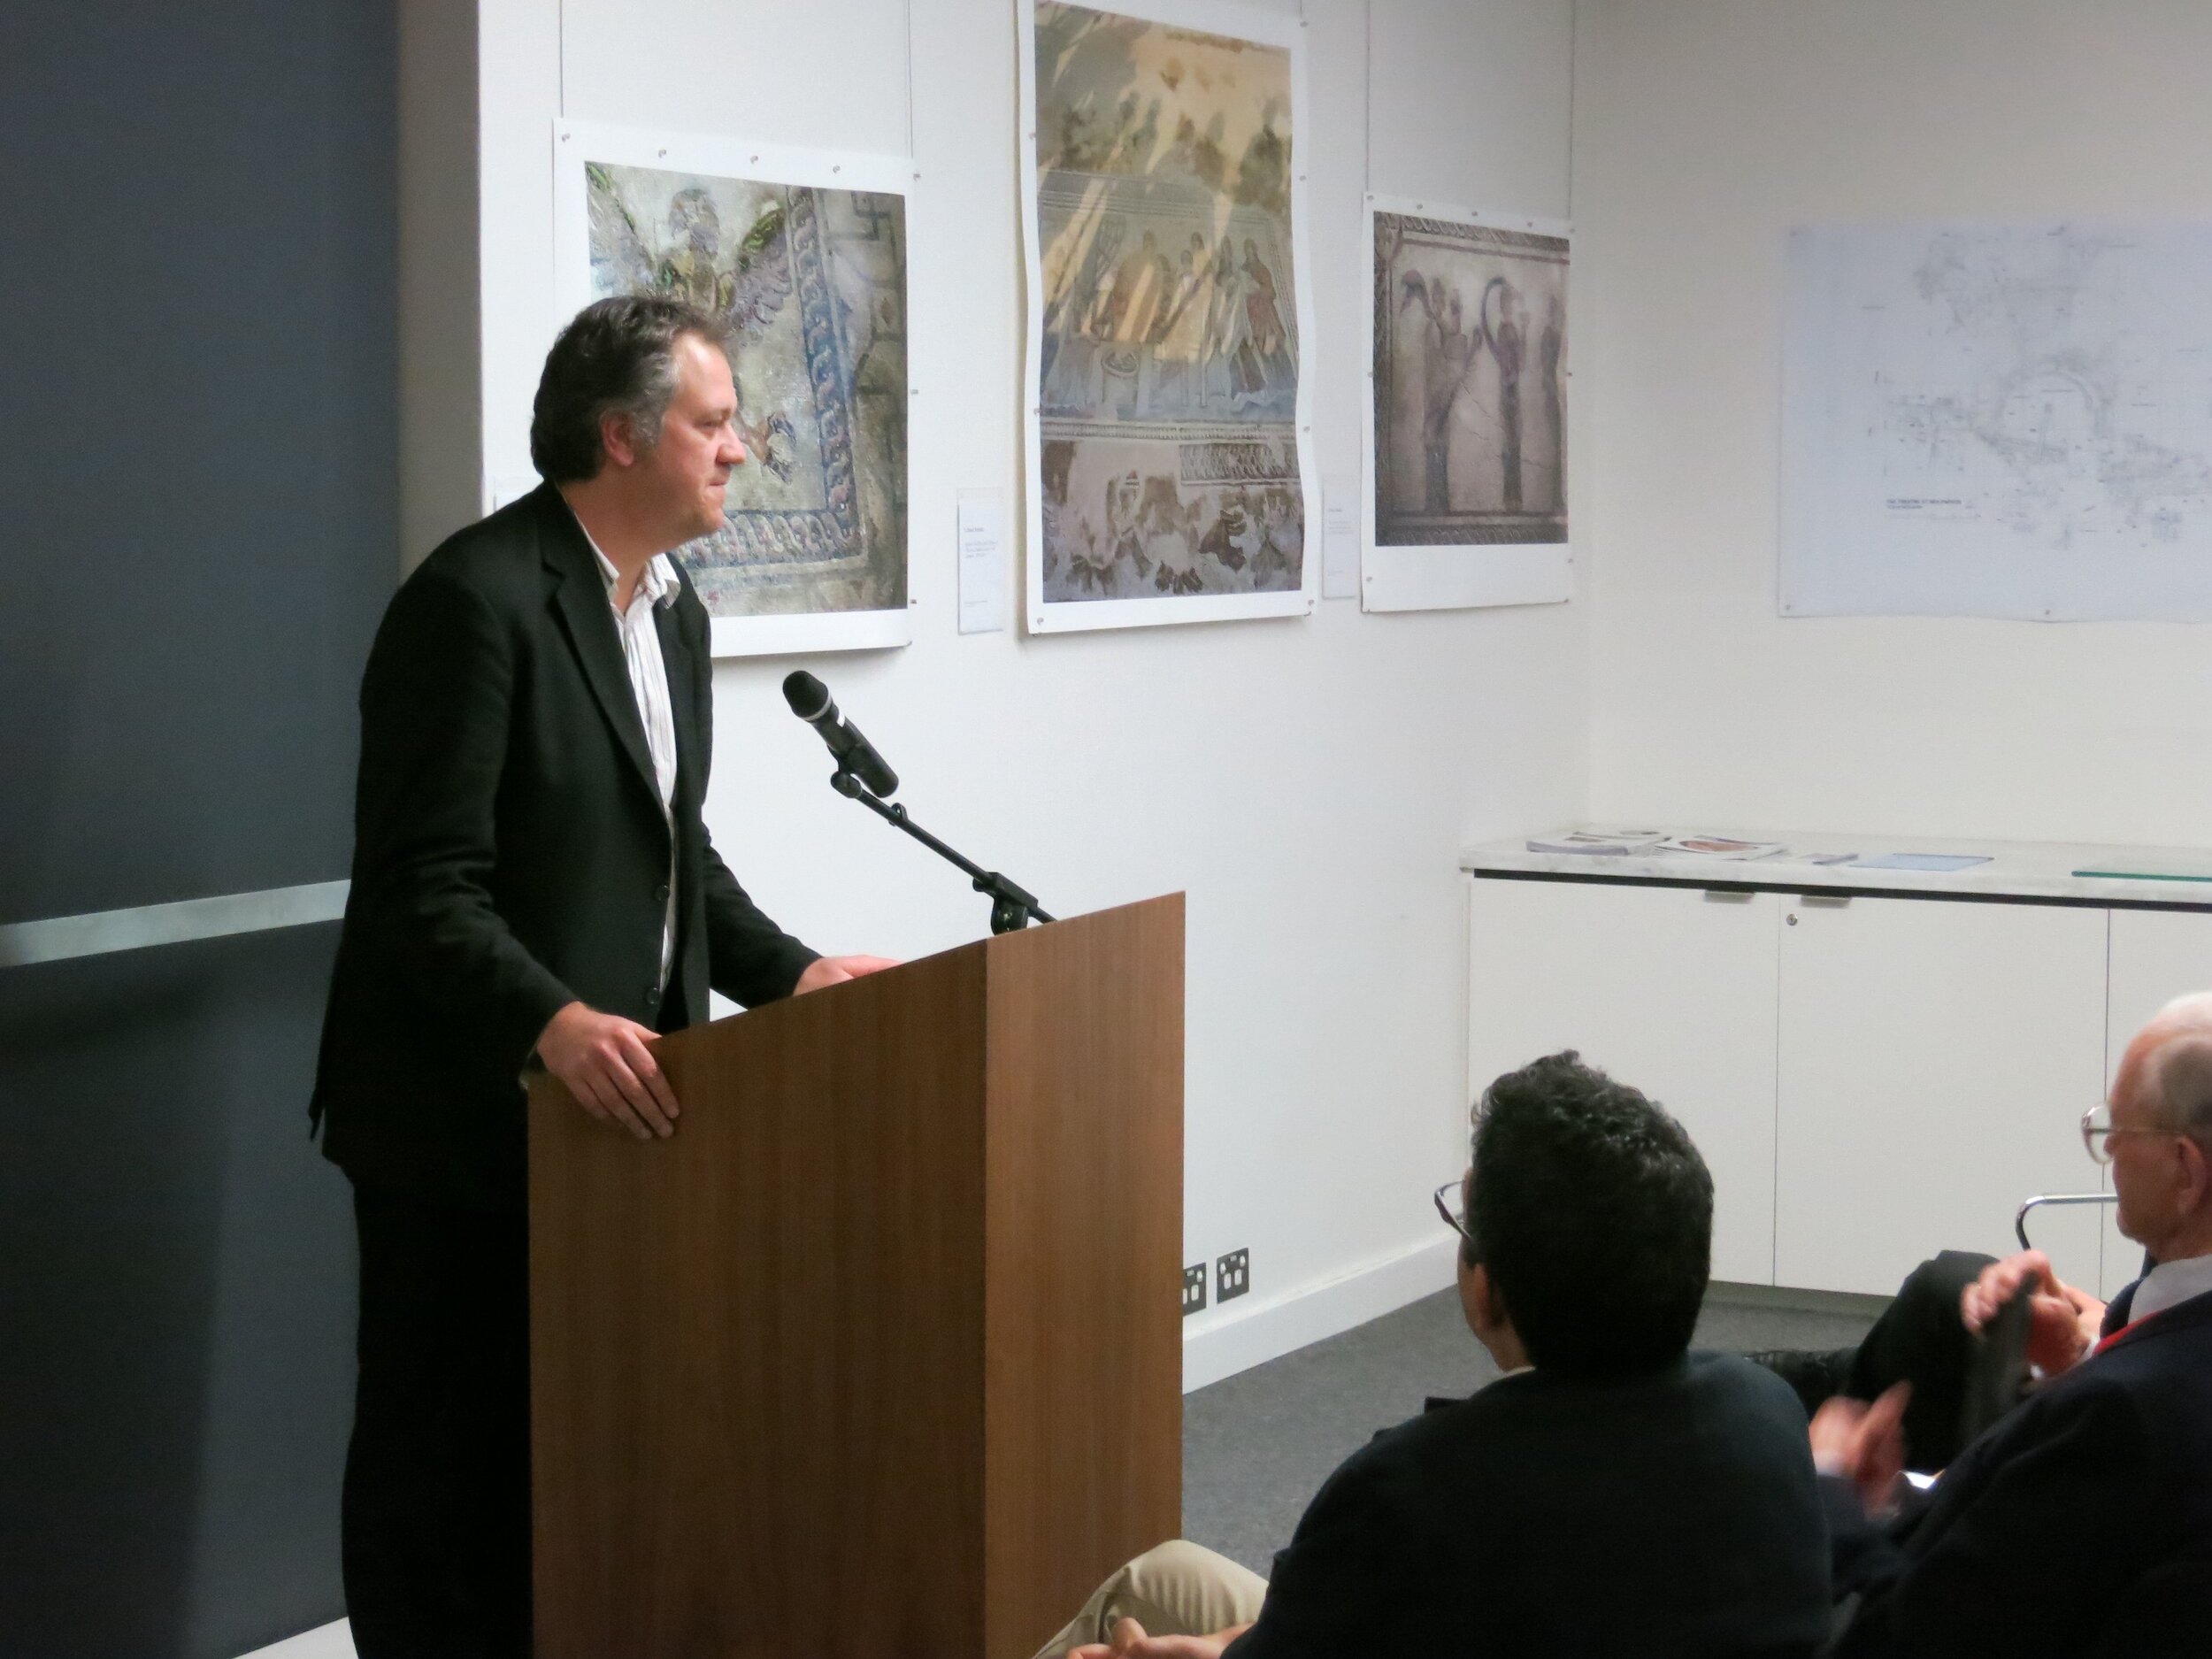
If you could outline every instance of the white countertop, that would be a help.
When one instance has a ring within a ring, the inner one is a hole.
[[[1665,880],[1712,887],[1748,886],[1807,892],[1828,890],[1972,895],[2131,904],[2177,904],[2212,909],[2212,849],[1950,840],[1695,826],[1668,829],[1669,835],[1714,834],[1743,841],[1782,843],[1786,853],[1757,860],[1732,860],[1684,854],[1586,854],[1530,851],[1528,841],[1555,839],[1565,830],[1553,829],[1464,849],[1460,868],[1472,873],[1544,874],[1617,880]],[[1819,864],[1804,862],[1804,854],[1853,853],[1865,859],[1895,853],[1983,856],[1990,862],[1947,872],[1866,869],[1852,863]],[[2143,872],[2147,877],[2076,875],[2087,870]]]

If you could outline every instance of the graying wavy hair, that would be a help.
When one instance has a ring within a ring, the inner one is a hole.
[[[2169,1039],[2150,1059],[2150,1115],[2193,1140],[2212,1144],[2212,1036],[2200,1032]]]
[[[723,319],[664,295],[611,296],[586,307],[565,327],[547,357],[534,401],[529,445],[533,464],[542,478],[557,485],[595,477],[605,459],[600,425],[609,413],[625,417],[641,449],[657,445],[677,385],[676,342],[686,334],[695,336],[728,354],[728,326]]]

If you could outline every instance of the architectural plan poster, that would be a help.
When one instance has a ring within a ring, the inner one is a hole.
[[[1367,611],[1563,602],[1571,593],[1566,490],[1569,234],[1563,224],[1371,196],[1366,199],[1372,261],[1371,395],[1368,402],[1362,598]]]
[[[610,295],[665,292],[731,319],[740,432],[749,457],[730,478],[722,528],[676,552],[708,611],[717,657],[902,645],[911,639],[908,607],[908,423],[906,195],[913,173],[907,159],[797,151],[722,138],[664,134],[560,121],[554,129],[557,280],[561,317]]]
[[[2054,620],[2124,618],[2212,619],[2212,226],[1895,226],[1801,228],[1790,237],[1784,372],[1779,608],[1783,615],[1921,614]]]
[[[1319,568],[1319,488],[1309,452],[1310,390],[1300,366],[1311,326],[1304,244],[1304,26],[1294,18],[1194,0],[1105,11],[1047,2],[1021,8],[1024,219],[1027,275],[1027,619],[1033,633],[1304,613],[1311,610]]]

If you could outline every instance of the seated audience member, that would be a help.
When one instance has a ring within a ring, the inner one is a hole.
[[[1268,1582],[1197,1546],[1178,1541],[1149,1553],[1116,1574],[1040,1656],[1130,1655],[1150,1659],[1335,1659],[1351,1655],[1773,1655],[1810,1654],[1830,1622],[1825,1546],[1802,1414],[1783,1382],[1737,1356],[1686,1353],[1708,1279],[1713,1187],[1682,1126],[1654,1104],[1566,1053],[1496,1079],[1478,1108],[1471,1171],[1436,1200],[1462,1238],[1458,1283],[1466,1321],[1506,1374],[1480,1391],[1383,1433],[1339,1467],[1314,1498]]]
[[[2212,1652],[2212,993],[2171,1002],[2131,1043],[2114,1081],[2108,1119],[2084,1124],[2093,1153],[2110,1161],[2121,1231],[2145,1247],[2158,1264],[2114,1299],[2093,1348],[2081,1331],[2086,1299],[2066,1294],[2039,1258],[1995,1264],[1963,1293],[1962,1313],[1978,1325],[2026,1277],[2039,1280],[2030,1348],[2048,1379],[1957,1456],[1923,1504],[1882,1527],[1868,1516],[1884,1504],[1902,1455],[1898,1389],[1870,1407],[1839,1397],[1819,1409],[1809,1430],[1833,1534],[1836,1589],[1860,1598],[1835,1651],[1841,1655],[2164,1654]]]

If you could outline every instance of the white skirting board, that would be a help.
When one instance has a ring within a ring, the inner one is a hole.
[[[1455,1283],[1455,1239],[1447,1235],[1372,1260],[1333,1280],[1307,1286],[1265,1301],[1240,1302],[1202,1328],[1188,1332],[1184,1340],[1184,1389],[1186,1394],[1373,1319]]]
[[[357,1659],[350,1636],[349,1621],[342,1619],[244,1655],[241,1659]]]

